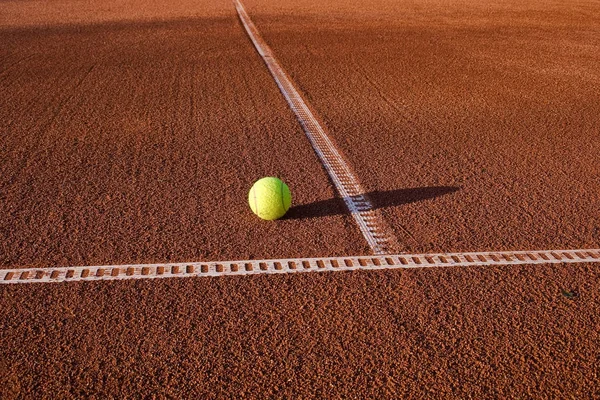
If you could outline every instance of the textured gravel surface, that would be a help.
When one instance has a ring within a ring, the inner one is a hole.
[[[0,30],[0,268],[39,266],[368,254],[367,247],[242,28],[229,1],[172,2],[144,0],[1,2]],[[0,398],[593,398],[600,397],[600,269],[597,263],[570,265],[439,269],[50,284],[0,285]],[[486,250],[598,246],[600,233],[597,153],[600,147],[599,5],[590,2],[490,1],[374,1],[369,3],[249,0],[246,5],[258,28],[313,107],[398,236],[403,251]],[[263,223],[247,209],[246,194],[254,179],[277,174],[291,186],[295,205],[285,220]]]
[[[597,163],[600,144],[600,4],[580,1],[564,2],[519,1],[399,2],[380,0],[361,7],[337,0],[331,2],[281,1],[276,13],[269,1],[249,0],[247,9],[282,64],[310,100],[340,149],[350,160],[364,186],[385,200],[378,202],[406,252],[595,247],[600,241],[600,169]]]
[[[365,253],[369,249],[340,203],[331,200],[336,195],[314,152],[265,68],[250,46],[233,14],[226,18],[210,18],[164,22],[114,23],[48,28],[8,29],[1,31],[4,57],[0,106],[2,136],[0,150],[1,235],[0,266],[8,267],[105,264],[336,255]],[[251,213],[246,196],[255,179],[272,175],[280,177],[290,185],[297,210],[292,210],[286,220],[276,223],[262,223]],[[307,212],[316,201],[324,214],[315,219]]]
[[[65,398],[69,397],[162,398],[284,397],[375,398],[594,398],[600,394],[599,344],[600,340],[600,270],[597,265],[586,265],[359,272],[314,273],[297,276],[265,276],[92,283],[5,285],[0,289],[1,317],[0,355],[7,372],[0,383],[2,398]]]

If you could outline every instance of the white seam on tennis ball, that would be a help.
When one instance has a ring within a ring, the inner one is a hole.
[[[210,277],[240,275],[275,274],[311,272],[394,269],[405,269],[447,267],[467,267],[579,263],[600,263],[600,249],[578,249],[568,250],[516,251],[456,253],[411,254],[309,258],[203,262],[90,266],[41,268],[6,269],[0,270],[0,284],[37,283],[117,280],[152,279],[180,277]]]
[[[383,254],[397,251],[397,241],[392,232],[380,215],[374,220],[367,224],[363,213],[367,211],[374,212],[373,206],[366,197],[366,193],[337,149],[313,114],[303,98],[295,88],[292,82],[273,55],[272,51],[262,38],[239,0],[233,0],[239,17],[247,33],[259,54],[263,59],[280,90],[299,121],[306,135],[330,177],[347,206],[351,214],[374,254]],[[361,201],[356,202],[355,197],[360,195],[364,197]]]
[[[284,184],[282,180],[280,180],[280,199],[282,207],[282,209],[284,213],[288,211],[287,210],[286,211],[284,202],[283,193],[283,186]]]

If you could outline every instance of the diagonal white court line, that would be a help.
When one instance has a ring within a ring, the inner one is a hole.
[[[385,254],[397,251],[397,241],[392,232],[378,212],[374,210],[361,185],[332,142],[274,56],[272,51],[262,38],[239,0],[234,0],[235,5],[239,18],[256,49],[264,61],[291,109],[295,114],[305,133],[340,195],[343,199],[368,244],[374,254]]]
[[[339,271],[451,267],[523,265],[576,263],[600,263],[600,249],[516,251],[455,253],[413,254],[311,258],[304,258],[207,262],[114,265],[44,268],[6,269],[0,271],[0,284],[37,283],[149,279],[155,279],[181,277],[211,277],[241,275],[274,274]]]

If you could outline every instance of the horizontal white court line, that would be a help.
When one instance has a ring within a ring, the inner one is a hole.
[[[312,146],[339,193],[343,199],[361,232],[374,254],[378,255],[398,251],[397,241],[392,232],[379,214],[373,211],[372,203],[364,196],[365,192],[358,179],[353,173],[323,128],[319,123],[302,97],[275,57],[272,51],[263,39],[239,0],[233,0],[239,17],[249,37],[262,58],[288,104],[295,114]],[[373,212],[374,219],[368,223],[365,218],[365,212]]]
[[[313,272],[392,269],[480,266],[521,265],[600,262],[600,249],[579,249],[573,250],[516,251],[456,253],[417,254],[310,258],[205,262],[92,266],[41,268],[9,269],[0,270],[0,284],[65,282],[171,278],[176,277],[212,277],[238,275],[279,274]]]

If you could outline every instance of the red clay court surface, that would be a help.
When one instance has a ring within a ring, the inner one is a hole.
[[[0,1],[0,268],[9,268],[370,254],[369,249],[237,17],[230,1],[112,1]],[[0,285],[0,398],[266,398],[595,398],[600,397],[600,271],[597,264],[459,268],[75,283]],[[598,247],[600,236],[600,186],[598,160],[600,135],[600,4],[596,2],[490,1],[374,1],[359,5],[344,1],[244,1],[251,18],[348,162],[395,233],[402,253]],[[289,184],[295,200],[288,217],[275,223],[260,222],[249,210],[244,199],[254,179],[277,174]]]

